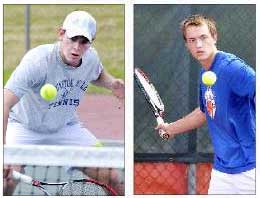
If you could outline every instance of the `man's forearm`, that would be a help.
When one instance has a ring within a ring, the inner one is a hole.
[[[9,114],[9,109],[8,108],[4,106],[3,122],[3,144],[7,143],[6,142],[6,133],[8,120]]]
[[[205,114],[202,112],[201,112],[199,108],[196,108],[196,109],[186,116],[176,121],[169,124],[169,130],[170,134],[174,135],[177,134],[189,131],[193,129],[201,127],[205,122],[206,120]]]
[[[12,107],[17,103],[19,99],[18,98],[14,93],[13,95],[13,92],[7,89],[4,89],[4,105],[3,110],[4,108],[3,123],[3,142],[5,145],[6,141],[6,133],[8,121],[9,115],[9,113]]]
[[[113,76],[112,76],[104,70],[103,70],[100,75],[98,79],[94,81],[93,82],[94,85],[102,87],[109,89],[112,89],[112,85],[114,78]]]

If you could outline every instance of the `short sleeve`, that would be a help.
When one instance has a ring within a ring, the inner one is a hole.
[[[103,69],[103,65],[95,48],[92,47],[88,49],[88,50],[83,57],[83,62],[88,69],[90,68],[91,72],[89,73],[87,77],[90,81],[94,81],[98,79],[100,75],[104,68]]]
[[[20,98],[25,94],[30,91],[34,88],[41,85],[42,81],[43,83],[46,75],[47,69],[47,68],[43,61],[40,59],[38,60],[34,57],[37,57],[33,51],[29,51],[24,57],[20,63],[16,68],[10,77],[5,86],[5,89],[9,89],[10,90],[19,98]]]
[[[97,80],[102,72],[104,68],[103,67],[102,62],[99,60],[96,66],[95,76],[94,80]]]
[[[256,77],[255,72],[252,68],[247,65],[241,60],[234,60],[236,61],[232,61],[227,67],[226,73],[227,72],[231,75],[225,75],[231,77],[226,81],[228,82],[231,89],[234,93],[240,96],[247,96],[253,99],[254,99],[255,95],[256,85]]]

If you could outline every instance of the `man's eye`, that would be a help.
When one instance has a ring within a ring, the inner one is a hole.
[[[88,39],[79,37],[77,36],[73,37],[70,39],[74,42],[78,42],[77,41],[81,44],[86,44],[90,43]]]
[[[86,44],[90,42],[86,39],[82,40],[81,39],[81,44]]]
[[[204,40],[208,38],[206,35],[202,35],[201,38],[201,40]]]
[[[79,39],[77,37],[73,37],[70,39],[74,42],[75,42]]]

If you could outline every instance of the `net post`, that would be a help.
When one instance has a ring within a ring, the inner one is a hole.
[[[188,194],[193,195],[191,194],[196,194],[196,164],[189,164],[188,173]]]

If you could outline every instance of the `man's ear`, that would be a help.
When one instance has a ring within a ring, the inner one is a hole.
[[[67,31],[61,28],[60,28],[57,30],[58,40],[62,40],[64,35],[65,35],[65,31]]]
[[[215,42],[216,45],[217,42],[217,37],[218,39],[217,34],[217,33],[213,35],[213,38]]]

